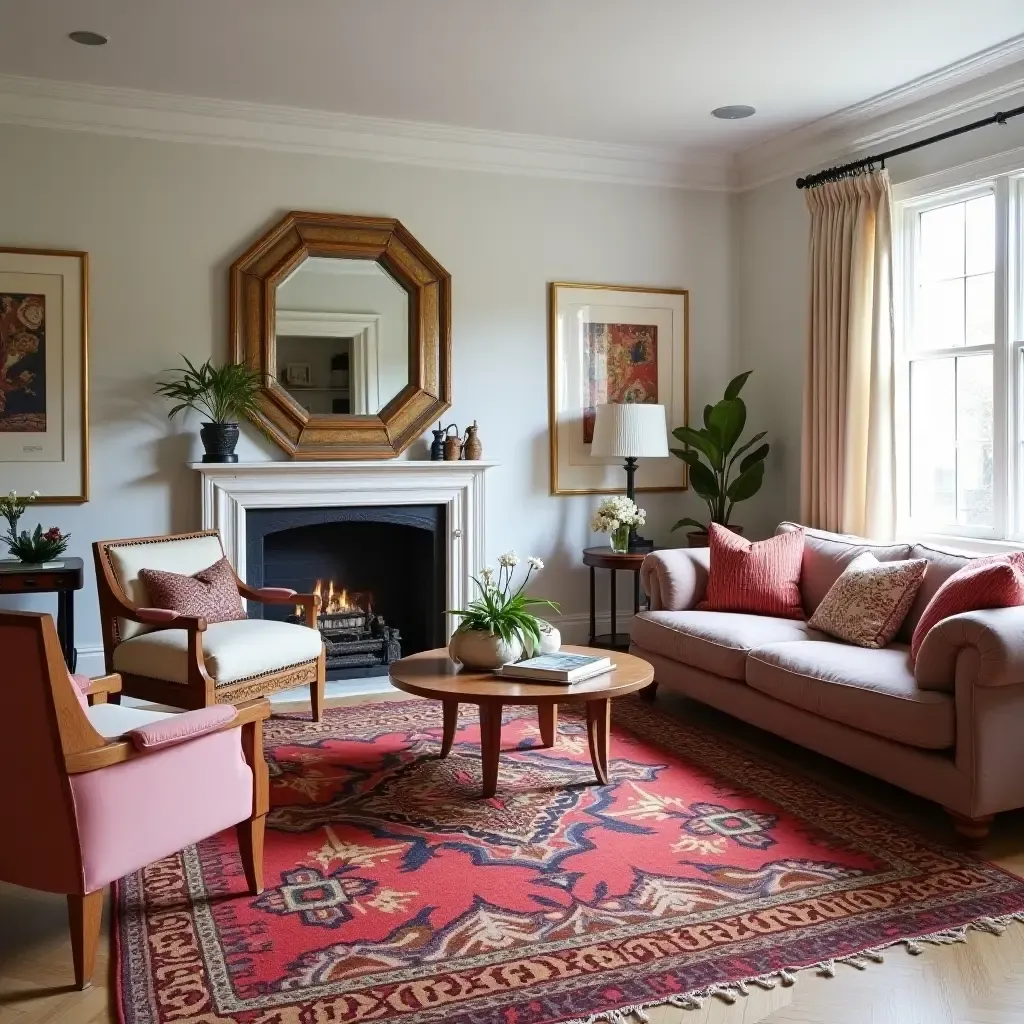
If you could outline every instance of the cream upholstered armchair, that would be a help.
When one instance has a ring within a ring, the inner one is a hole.
[[[139,571],[149,569],[189,576],[211,567],[225,556],[218,532],[204,531],[189,534],[95,542],[94,547],[106,670],[121,675],[125,695],[187,709],[239,702],[302,685],[309,685],[313,719],[320,721],[325,683],[325,651],[316,623],[320,602],[319,595],[303,595],[281,588],[251,589],[235,577],[240,596],[251,601],[302,606],[306,625],[249,618],[209,623],[202,618],[150,606],[150,595]]]

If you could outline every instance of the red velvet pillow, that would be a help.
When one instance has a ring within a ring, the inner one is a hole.
[[[711,523],[709,529],[710,551],[710,568],[705,599],[697,607],[702,610],[739,612],[798,619],[805,619],[799,587],[804,540],[803,529],[779,534],[769,539],[752,543],[718,524]]]
[[[182,615],[201,617],[210,623],[247,618],[242,606],[235,576],[227,558],[223,557],[207,568],[188,576],[161,570],[141,569],[138,574],[149,595],[148,604],[155,608],[172,610]]]
[[[1024,551],[1010,554],[989,556],[975,559],[949,577],[938,589],[926,607],[914,630],[911,645],[911,658],[915,661],[928,632],[943,619],[961,613],[980,609],[1018,606],[1024,604]]]

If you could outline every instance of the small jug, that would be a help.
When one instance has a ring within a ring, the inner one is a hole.
[[[460,460],[462,452],[462,440],[458,434],[458,428],[456,424],[449,424],[444,442],[444,461],[456,461]],[[449,432],[453,430],[455,431],[454,435]]]
[[[445,430],[439,420],[438,429],[432,429],[433,440],[430,446],[430,461],[441,461],[444,459],[445,435]]]
[[[466,428],[466,433],[463,442],[463,451],[465,460],[477,461],[481,459],[483,454],[482,443],[478,434],[478,426],[475,419],[472,424]]]

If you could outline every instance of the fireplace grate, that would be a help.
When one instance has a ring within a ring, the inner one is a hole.
[[[388,626],[382,616],[369,614],[357,609],[340,612],[323,613],[318,616],[317,625],[325,644],[326,654],[326,667],[328,671],[386,666],[401,658],[401,636],[398,629]],[[300,623],[304,621],[300,616],[294,616],[291,620]]]

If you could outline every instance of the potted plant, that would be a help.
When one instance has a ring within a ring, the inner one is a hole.
[[[672,448],[672,454],[687,463],[689,478],[694,490],[708,504],[709,522],[717,523],[741,534],[742,527],[732,526],[730,520],[735,505],[754,496],[762,487],[765,459],[770,449],[768,442],[753,448],[767,433],[762,431],[737,447],[746,423],[747,409],[739,394],[752,371],[746,371],[733,379],[726,388],[723,399],[703,409],[703,428],[679,427],[671,433],[686,446],[682,449]],[[690,547],[702,547],[708,545],[708,524],[688,517],[678,521],[671,529],[689,526],[697,528],[687,534]]]
[[[41,524],[37,525],[34,532],[23,531],[19,533],[17,529],[18,523],[28,504],[35,500],[39,495],[39,491],[33,491],[28,497],[19,498],[16,491],[11,491],[6,497],[0,498],[0,514],[7,520],[8,530],[3,539],[8,545],[11,554],[27,564],[40,564],[51,560],[62,554],[68,546],[70,535],[64,535],[56,525],[43,532]]]
[[[607,533],[612,551],[616,553],[624,553],[628,551],[631,531],[635,528],[644,526],[646,522],[646,512],[638,507],[631,499],[621,496],[613,496],[602,500],[591,521],[592,531]]]
[[[528,570],[521,584],[514,591],[512,586],[513,572],[520,559],[513,550],[498,557],[499,568],[497,574],[490,568],[481,569],[480,578],[472,577],[479,594],[466,609],[450,612],[463,620],[449,642],[449,655],[471,670],[488,671],[519,660],[523,655],[532,656],[535,650],[540,650],[549,626],[529,611],[532,606],[545,605],[557,611],[558,605],[548,600],[526,597],[524,590],[533,572],[543,569],[543,561],[532,556],[527,559]]]
[[[257,409],[257,398],[262,382],[259,373],[242,364],[228,364],[216,369],[210,359],[197,368],[187,357],[182,356],[186,366],[169,372],[179,373],[177,379],[158,383],[156,393],[176,402],[168,414],[169,420],[182,410],[191,409],[210,418],[202,424],[200,432],[205,451],[202,461],[209,463],[233,463],[239,461],[235,449],[239,435],[237,416],[254,413]]]

